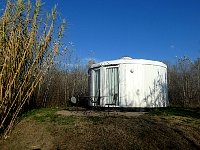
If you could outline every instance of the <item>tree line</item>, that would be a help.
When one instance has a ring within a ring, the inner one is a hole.
[[[191,107],[200,107],[200,58],[196,58],[198,59],[192,61],[189,57],[183,56],[185,57],[179,58],[178,58],[177,62],[174,64],[167,63],[168,67],[168,95],[171,107],[172,106]]]

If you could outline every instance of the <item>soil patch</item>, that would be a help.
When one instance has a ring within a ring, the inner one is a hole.
[[[62,111],[57,111],[56,114],[67,116],[120,116],[133,117],[137,117],[145,114],[148,112],[119,112],[111,111],[113,112],[99,111],[88,111],[90,110],[82,111],[76,111],[60,110]]]

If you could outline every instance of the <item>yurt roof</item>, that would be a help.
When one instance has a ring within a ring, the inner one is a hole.
[[[105,61],[91,65],[90,69],[95,68],[97,68],[103,66],[109,66],[121,64],[137,64],[152,65],[159,66],[167,68],[167,64],[166,66],[164,63],[157,61],[150,60],[140,59],[134,59],[130,57],[122,57],[122,58],[115,60]]]

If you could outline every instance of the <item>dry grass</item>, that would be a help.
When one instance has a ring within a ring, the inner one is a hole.
[[[33,149],[35,147],[43,149],[154,149],[200,149],[200,120],[194,117],[175,115],[166,112],[158,114],[152,113],[144,114],[139,116],[107,115],[94,115],[71,116],[57,115],[57,109],[40,109],[29,112],[18,124],[12,133],[9,139],[0,142],[0,146],[4,149]]]

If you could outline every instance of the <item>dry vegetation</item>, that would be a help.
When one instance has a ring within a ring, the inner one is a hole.
[[[64,67],[61,69],[58,68],[62,67],[58,64],[51,68],[47,74],[44,79],[44,83],[40,85],[40,89],[35,97],[35,104],[34,102],[35,107],[58,107],[69,106],[70,104],[70,98],[73,96],[86,96],[87,94],[87,83],[88,85],[87,76],[87,68],[86,66],[82,66],[79,64],[77,64],[73,66],[68,67],[67,64],[64,64]]]
[[[177,109],[169,108],[171,109],[159,110],[137,116],[138,115],[133,115],[138,112],[132,112],[133,116],[124,116],[122,112],[114,116],[110,114],[105,116],[101,114],[96,116],[89,114],[79,116],[59,115],[57,113],[58,109],[43,109],[33,110],[24,115],[11,134],[9,139],[0,142],[0,146],[4,149],[32,149],[36,148],[47,149],[153,149],[200,149],[200,112],[198,109],[194,110],[186,109]]]
[[[189,58],[185,56],[183,57],[178,59],[176,63],[174,64],[168,64],[168,87],[169,95],[170,105],[182,107],[200,107],[200,61],[199,57],[197,60],[192,60]]]
[[[30,0],[25,1],[21,0],[7,0],[7,3],[3,13],[0,19],[0,132],[4,131],[5,137],[11,130],[19,113],[28,102],[36,90],[38,85],[42,80],[52,62],[53,62],[54,58],[58,52],[61,42],[62,34],[63,36],[64,22],[60,27],[56,35],[54,30],[56,15],[56,9],[54,8],[51,13],[46,14],[46,16],[41,16],[41,4],[40,0],[36,0],[34,5]]]

